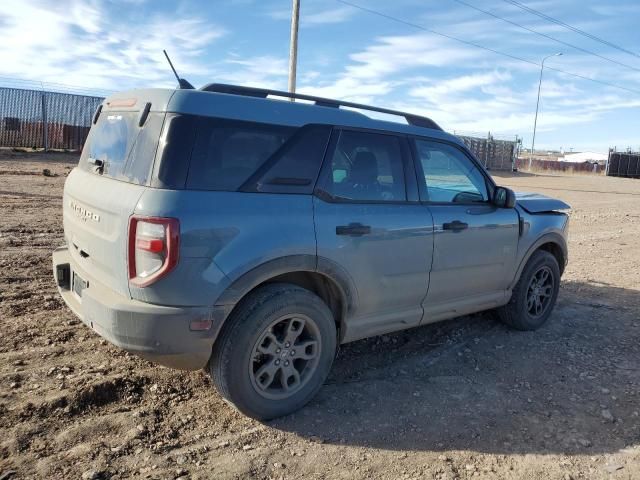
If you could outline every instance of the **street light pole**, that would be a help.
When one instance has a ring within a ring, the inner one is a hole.
[[[290,44],[289,71],[288,87],[289,93],[295,93],[296,87],[297,52],[299,15],[300,0],[293,0],[292,9]],[[296,99],[291,98],[291,102]]]
[[[534,122],[533,136],[532,140],[532,144],[529,161],[529,170],[531,170],[532,164],[532,155],[534,154],[535,140],[537,124],[537,120],[539,107],[541,88],[541,84],[543,75],[544,63],[546,59],[556,56],[561,56],[563,52],[560,52],[544,57],[541,63],[541,67],[540,72],[538,89],[537,96],[536,110]]]

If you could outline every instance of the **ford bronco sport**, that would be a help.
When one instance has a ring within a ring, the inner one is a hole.
[[[265,420],[293,412],[311,399],[326,379],[339,344],[485,310],[495,310],[503,321],[517,329],[534,330],[546,322],[554,306],[567,256],[567,205],[557,200],[532,194],[519,196],[497,185],[462,142],[429,119],[396,111],[283,92],[211,83],[199,90],[152,89],[131,91],[108,97],[97,111],[78,165],[67,178],[63,197],[65,245],[53,252],[53,269],[60,294],[73,312],[89,327],[114,344],[165,366],[189,370],[207,368],[220,393],[242,413]],[[404,123],[375,119],[362,113],[368,111],[404,117]]]

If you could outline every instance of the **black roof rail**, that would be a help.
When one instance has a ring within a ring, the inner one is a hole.
[[[312,101],[319,106],[339,108],[340,107],[346,107],[371,111],[404,117],[408,124],[421,127],[442,130],[441,127],[428,117],[424,117],[404,112],[361,104],[307,95],[276,90],[227,84],[216,83],[212,83],[199,88],[203,91],[264,98],[270,96],[274,96]]]

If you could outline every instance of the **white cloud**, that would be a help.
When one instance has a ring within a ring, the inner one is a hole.
[[[108,0],[26,0],[10,2],[0,0],[0,35],[4,42],[0,54],[0,75],[79,85],[88,88],[113,90],[141,86],[176,86],[161,49],[167,49],[179,73],[192,80],[215,81],[281,89],[287,86],[286,42],[290,17],[289,1],[270,12],[256,0],[234,0],[238,12],[247,7],[281,21],[272,23],[273,29],[230,38],[231,52],[218,47],[217,41],[230,32],[180,2],[175,13],[158,13],[158,5],[147,0],[123,0],[117,5]],[[527,134],[532,129],[536,98],[539,66],[503,57],[426,32],[419,32],[345,6],[324,2],[302,2],[301,31],[307,31],[298,72],[298,88],[300,92],[400,109],[430,116],[447,129]],[[467,8],[417,0],[378,8],[424,26],[537,62],[545,55],[557,51],[558,45]],[[538,131],[582,129],[585,122],[597,122],[614,109],[625,113],[640,106],[640,97],[545,69]],[[584,54],[564,49],[564,56],[550,59],[544,65],[635,88],[640,80],[638,72],[616,67]],[[598,33],[614,27],[616,19],[612,14],[629,15],[637,10],[637,5],[598,5],[584,5],[584,9],[604,16],[576,18],[576,25]],[[559,26],[547,23],[516,8],[497,1],[490,11],[575,44]],[[552,0],[540,0],[526,5],[562,19],[568,8]],[[633,63],[623,52],[607,51],[606,56],[628,63]],[[345,36],[324,41],[330,30]]]
[[[636,15],[640,14],[640,4],[635,3],[623,4],[616,5],[615,3],[601,3],[603,4],[589,6],[589,9],[595,13],[603,16],[614,17],[618,17],[624,15]]]
[[[319,10],[311,5],[308,10],[307,2],[302,2],[299,20],[301,27],[310,27],[341,23],[348,21],[357,13],[356,9],[345,6],[338,6],[334,8]],[[267,15],[274,19],[291,21],[292,9],[278,9],[267,12]]]
[[[350,55],[350,59],[354,62],[346,68],[346,74],[358,78],[373,78],[393,74],[397,74],[403,71],[418,69],[422,67],[441,67],[456,64],[464,65],[464,62],[475,61],[484,56],[482,52],[459,46],[453,45],[451,41],[439,38],[427,33],[410,35],[381,37],[376,39],[376,43],[367,47],[362,51]]]
[[[377,97],[387,94],[392,90],[392,83],[387,81],[363,81],[360,79],[344,76],[328,84],[321,84],[316,86],[310,85],[302,85],[298,90],[302,93],[323,97],[345,100],[361,103],[370,103]]]
[[[379,37],[367,46],[348,55],[349,63],[332,77],[320,76],[305,83],[300,90],[311,94],[380,105],[431,117],[447,130],[486,131],[508,134],[528,134],[532,128],[537,94],[539,67],[519,62],[501,60],[493,54],[426,33]],[[605,113],[622,108],[636,108],[640,103],[640,99],[630,101],[620,92],[607,88],[590,88],[589,84],[571,77],[548,71],[545,75],[538,125],[539,132],[563,129],[569,126],[597,122]],[[593,75],[586,58],[572,55],[567,69]],[[456,72],[449,76],[444,72]]]
[[[351,62],[344,67],[342,71],[327,80],[317,81],[301,84],[299,90],[310,94],[360,102],[371,102],[377,97],[389,94],[400,85],[406,85],[404,77],[411,77],[411,72],[419,71],[427,67],[443,67],[457,64],[462,65],[483,58],[483,54],[465,47],[459,47],[446,40],[427,34],[413,34],[402,36],[388,36],[377,38],[374,43],[357,52],[351,54],[347,57]]]
[[[222,81],[236,84],[266,88],[285,89],[288,75],[288,59],[273,56],[269,55],[261,56],[237,58],[233,57],[226,60],[225,63],[240,68],[225,69],[218,74],[217,78]]]
[[[395,108],[431,117],[447,130],[484,131],[519,134],[529,133],[532,128],[534,118],[537,89],[537,82],[529,84],[526,89],[516,92],[509,87],[490,83],[488,79],[497,78],[490,73],[474,75],[471,79],[467,76],[436,83],[432,90],[418,88],[413,93],[418,95],[420,102],[413,103],[405,101],[394,105]],[[541,101],[538,122],[538,132],[554,131],[565,126],[596,122],[606,113],[623,109],[631,109],[640,107],[640,99],[630,100],[623,96],[615,93],[592,93],[569,84],[564,89],[562,85],[545,84],[544,91]],[[483,81],[488,82],[479,87],[481,91],[448,88],[449,84],[465,86]]]
[[[125,23],[119,16],[124,12],[112,11],[103,1],[61,0],[54,4],[33,0],[19,2],[0,2],[0,35],[3,39],[3,47],[0,51],[0,68],[3,76],[35,79],[110,90],[165,82],[171,86],[175,83],[161,50],[167,48],[179,72],[204,75],[209,69],[197,60],[204,48],[225,34],[225,30],[195,17],[174,18],[167,15],[129,16]]]
[[[321,25],[337,23],[341,23],[351,19],[356,12],[356,10],[350,7],[345,6],[317,12],[313,13],[305,14],[304,8],[301,12],[301,23],[304,25]]]
[[[476,91],[482,87],[486,87],[499,83],[505,83],[511,79],[511,74],[507,72],[492,71],[494,72],[488,72],[461,76],[451,79],[438,80],[433,86],[423,86],[411,89],[409,94],[415,97],[423,97],[428,100],[436,101],[441,98],[454,94],[466,92],[470,90]]]
[[[324,85],[306,86],[303,91],[319,95],[378,104],[431,117],[447,130],[488,131],[515,135],[529,132],[532,128],[537,90],[537,76],[534,68],[523,72],[530,80],[522,84],[523,70],[519,64],[516,68],[490,68],[493,57],[471,48],[462,47],[429,35],[421,34],[399,37],[385,37],[377,39],[373,44],[349,56],[351,61],[333,81]],[[539,132],[597,121],[604,113],[621,108],[634,108],[640,104],[640,100],[630,102],[619,94],[609,92],[602,96],[577,85],[574,79],[563,76],[546,74],[544,80],[544,89],[539,118]],[[443,69],[467,73],[443,79]],[[426,71],[431,72],[428,76],[410,75]]]

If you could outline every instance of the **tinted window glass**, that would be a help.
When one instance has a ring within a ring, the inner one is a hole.
[[[141,184],[146,183],[157,146],[164,115],[160,113],[150,113],[143,127],[138,127],[139,112],[107,112],[103,111],[96,124],[92,127],[79,162],[79,168],[97,173],[101,172],[90,162],[94,159],[103,162],[102,175],[124,181]]]
[[[312,193],[316,179],[320,169],[331,130],[330,126],[316,125],[311,125],[302,128],[296,132],[286,144],[267,161],[263,165],[247,183],[246,188],[269,193],[303,193],[308,194]]]
[[[200,119],[187,180],[187,188],[209,190],[218,190],[235,191],[249,179],[263,163],[285,143],[295,129],[282,126],[215,119]]]
[[[172,114],[167,114],[159,146],[158,158],[154,167],[154,174],[150,185],[157,188],[180,189],[184,188],[190,163],[191,153],[194,145],[198,122],[201,117],[192,115]]]
[[[333,196],[343,199],[362,201],[406,201],[406,193],[400,141],[397,137],[363,132],[347,131],[342,131],[339,137],[331,159],[330,170],[324,189]]]
[[[135,138],[137,131],[135,127],[136,113],[103,112],[98,121],[92,129],[84,149],[87,159],[97,159],[104,163],[103,175],[117,178],[123,176],[128,151]]]
[[[165,115],[159,113],[157,114],[149,114],[145,123],[139,132],[137,138],[132,147],[127,164],[125,168],[125,175],[130,181],[140,184],[146,184],[150,171],[156,152],[159,138]]]
[[[460,150],[450,145],[432,141],[416,140],[415,143],[418,156],[424,175],[424,181],[420,186],[425,197],[430,201],[437,202],[458,203],[483,202],[488,200],[488,196],[485,178],[471,160]]]

